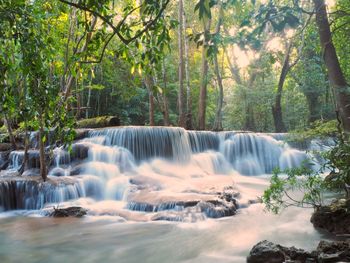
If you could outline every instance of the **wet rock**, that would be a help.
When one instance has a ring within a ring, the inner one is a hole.
[[[12,149],[12,145],[9,143],[0,143],[0,152],[10,151]]]
[[[89,148],[86,144],[82,143],[77,143],[72,145],[71,159],[74,160],[82,160],[87,158],[88,156]]]
[[[157,214],[150,219],[153,221],[167,221],[176,222],[180,222],[184,221],[183,216],[182,216],[177,213],[172,213],[174,214]]]
[[[52,169],[49,173],[50,176],[61,177],[66,175],[65,170],[59,167],[56,167]]]
[[[70,176],[76,176],[82,174],[84,170],[84,166],[83,164],[79,164],[75,166],[71,169],[70,174]]]
[[[86,215],[88,210],[81,207],[69,207],[67,208],[61,208],[63,209],[54,208],[54,211],[48,216],[53,217],[78,217],[78,218],[82,217]]]
[[[209,201],[205,202],[201,201],[197,205],[200,209],[207,217],[212,218],[219,218],[223,217],[232,216],[236,214],[236,209],[237,211],[236,205],[232,203],[226,203],[218,201],[214,202]]]
[[[350,262],[350,241],[335,241],[333,242],[321,241],[318,246],[316,252],[317,250],[318,258],[318,262],[322,263],[335,262]]]
[[[3,170],[7,169],[8,166],[10,162],[9,159],[9,152],[0,152],[0,170]]]
[[[313,262],[322,263],[350,262],[350,241],[336,241],[330,242],[321,240],[316,250],[311,252],[311,253],[304,250],[293,247],[286,247],[264,240],[253,247],[247,259],[248,263],[278,263],[280,262],[309,263]]]
[[[285,255],[281,249],[279,245],[273,243],[266,240],[264,240],[255,245],[250,252],[249,257],[248,255],[247,262],[250,263],[281,263],[285,262],[286,258]]]
[[[36,168],[32,169],[29,169],[23,172],[22,176],[26,176],[31,177],[40,176],[40,169]]]
[[[76,140],[80,140],[85,138],[88,137],[88,136],[90,129],[76,129],[75,132],[75,137],[74,139]]]
[[[3,161],[4,160],[0,160],[0,171],[3,170],[7,169],[7,168],[9,164],[9,160]]]
[[[332,203],[331,205],[322,207],[315,211],[311,217],[311,221],[315,227],[324,229],[334,234],[350,234],[350,200],[341,199]]]

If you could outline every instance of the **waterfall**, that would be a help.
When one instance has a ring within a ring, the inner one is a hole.
[[[53,161],[49,171],[49,182],[43,183],[38,176],[13,178],[1,178],[0,183],[0,206],[3,210],[24,209],[38,209],[68,202],[82,203],[90,209],[92,214],[109,214],[135,218],[134,213],[147,213],[152,214],[144,220],[168,220],[185,221],[202,220],[207,217],[217,217],[233,215],[238,206],[236,200],[239,196],[235,189],[235,178],[242,175],[251,176],[270,174],[276,166],[282,169],[299,166],[308,156],[304,151],[293,148],[285,142],[285,134],[268,134],[244,132],[227,132],[187,131],[181,128],[161,127],[122,127],[90,130],[85,137],[73,143],[71,152],[65,146],[53,149]],[[24,151],[12,151],[8,157],[9,161],[8,171],[18,171],[22,164]],[[29,166],[36,169],[40,167],[38,151],[29,150]],[[97,208],[97,204],[106,205],[105,209]],[[32,143],[34,144],[35,133],[32,134]]]

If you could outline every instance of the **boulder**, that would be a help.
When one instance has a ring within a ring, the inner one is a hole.
[[[341,199],[334,202],[330,205],[321,207],[312,214],[311,221],[315,227],[324,229],[331,233],[336,234],[346,235],[350,234],[350,200]]]
[[[248,263],[280,263],[284,262],[305,263],[309,263],[313,262],[322,263],[350,262],[350,241],[335,241],[331,242],[327,241],[320,241],[320,242],[316,250],[310,253],[302,249],[298,249],[294,247],[285,247],[265,240],[260,242],[252,248],[248,257],[247,260]]]
[[[53,217],[58,217],[56,218],[63,217],[75,217],[79,218],[84,216],[86,215],[88,210],[81,207],[67,207],[69,208],[64,208],[58,209],[60,208],[54,208],[54,211],[48,216]]]
[[[279,245],[273,243],[266,240],[264,240],[255,245],[250,252],[249,257],[248,255],[247,262],[250,263],[281,263],[285,262],[286,258],[285,255],[281,249]]]

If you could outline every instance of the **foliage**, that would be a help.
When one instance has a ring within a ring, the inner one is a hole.
[[[286,174],[286,177],[280,174],[281,170],[275,170],[270,182],[272,183],[264,193],[262,199],[266,206],[267,210],[277,213],[289,206],[295,206],[319,208],[323,203],[323,194],[327,191],[345,193],[349,198],[348,187],[350,184],[350,142],[346,140],[340,139],[337,145],[333,147],[328,151],[322,154],[324,161],[323,165],[319,170],[315,171],[308,166],[303,166],[299,168],[289,169],[282,172]],[[293,196],[295,190],[301,191],[301,196]],[[328,176],[324,175],[328,170]]]
[[[163,123],[163,98],[167,98],[172,125],[178,121],[178,76],[179,54],[178,40],[177,1],[113,1],[109,0],[73,1],[69,0],[47,1],[10,0],[0,2],[0,116],[9,119],[15,130],[20,122],[22,130],[39,129],[41,114],[44,120],[44,133],[55,128],[62,136],[56,140],[64,142],[67,129],[73,126],[75,118],[115,115],[120,117],[123,124],[146,125],[149,115],[149,91],[154,94],[156,126]],[[218,95],[218,86],[213,67],[213,57],[217,58],[224,85],[224,105],[223,116],[225,129],[250,129],[254,131],[274,131],[274,126],[271,109],[275,102],[278,80],[286,51],[285,46],[292,38],[294,44],[290,60],[295,60],[301,49],[301,58],[286,78],[281,101],[284,122],[289,131],[307,128],[316,120],[331,120],[335,118],[333,100],[323,62],[322,53],[313,17],[308,21],[307,10],[312,11],[311,4],[295,1],[278,1],[196,0],[184,2],[187,26],[184,30],[188,43],[189,86],[191,91],[193,120],[197,121],[200,82],[201,78],[201,47],[205,42],[209,59],[208,88],[206,112],[208,127],[212,127],[214,120]],[[348,77],[348,42],[349,2],[344,0],[339,0],[331,15],[334,40],[342,67]],[[205,35],[203,31],[203,23],[211,20],[211,31]],[[150,75],[155,84],[148,90],[144,80]],[[292,30],[293,36],[287,36]]]
[[[326,122],[318,121],[314,122],[311,127],[304,130],[297,130],[291,131],[288,135],[287,141],[294,142],[305,142],[310,141],[313,139],[326,139],[331,137],[335,138],[338,134],[339,130],[338,129],[338,124],[337,120],[334,120]]]
[[[323,203],[322,193],[325,189],[326,186],[322,177],[319,172],[315,172],[309,167],[305,165],[298,168],[287,169],[283,172],[284,176],[279,169],[275,169],[272,175],[269,188],[265,191],[262,197],[262,201],[266,204],[266,209],[274,213],[278,213],[283,209],[290,206],[309,207],[315,208],[320,207]]]
[[[325,157],[328,161],[327,166],[331,171],[329,175],[326,179],[326,182],[329,188],[335,191],[344,191],[350,184],[350,141],[341,141],[335,147],[325,154]]]

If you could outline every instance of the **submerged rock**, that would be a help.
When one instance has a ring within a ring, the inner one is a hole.
[[[322,207],[315,211],[311,217],[311,221],[315,227],[324,229],[334,234],[341,234],[343,235],[350,234],[350,200],[341,199],[332,203],[331,205]]]
[[[59,208],[54,208],[54,211],[48,216],[53,217],[78,217],[78,218],[82,217],[86,215],[88,210],[81,207],[67,207],[69,208],[65,208],[57,209]]]

